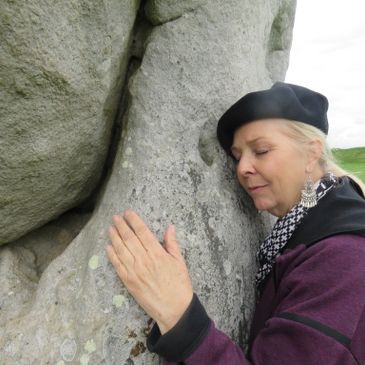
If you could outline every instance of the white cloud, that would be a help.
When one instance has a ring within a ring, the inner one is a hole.
[[[330,105],[328,116],[330,125],[329,142],[332,147],[343,147],[365,146],[365,41],[365,25],[364,21],[365,5],[364,0],[349,0],[345,2],[337,0],[298,0],[292,48],[286,81],[309,87],[322,93],[328,97]]]

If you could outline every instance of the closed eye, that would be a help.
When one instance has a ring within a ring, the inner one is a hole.
[[[259,150],[261,151],[256,151],[255,154],[261,156],[259,155],[263,155],[269,152],[269,150]]]

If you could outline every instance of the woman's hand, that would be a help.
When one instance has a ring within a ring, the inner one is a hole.
[[[187,308],[193,298],[193,291],[188,271],[176,239],[175,228],[171,224],[167,229],[164,236],[164,248],[159,242],[140,217],[133,210],[127,210],[123,216],[117,215],[113,216],[114,226],[109,226],[109,234],[112,244],[107,246],[106,250],[109,258],[122,282],[141,307],[156,321],[162,334],[168,331],[175,325]]]

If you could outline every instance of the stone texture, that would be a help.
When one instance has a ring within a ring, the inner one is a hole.
[[[0,136],[0,244],[11,241],[54,218],[87,198],[99,181],[108,149],[110,136],[127,65],[131,32],[138,7],[139,1],[101,0],[76,0],[61,2],[46,0],[39,2],[15,0],[2,0],[0,4],[0,109],[1,113]]]
[[[128,104],[123,117],[123,128],[112,169],[100,191],[96,207],[90,219],[66,250],[47,266],[34,287],[28,279],[29,300],[18,300],[20,315],[5,320],[0,340],[1,358],[4,364],[159,364],[157,356],[148,353],[145,348],[145,337],[152,323],[128,294],[106,258],[107,228],[113,214],[133,206],[161,239],[167,224],[175,222],[178,237],[189,266],[195,290],[218,326],[244,347],[251,316],[254,298],[255,248],[270,226],[269,217],[256,212],[251,202],[236,182],[233,164],[218,147],[215,135],[217,119],[228,106],[246,92],[269,86],[278,76],[285,73],[293,23],[294,1],[212,0],[154,29],[145,42],[143,61],[128,82]],[[278,39],[287,40],[280,52],[275,53],[278,47],[270,43]],[[7,261],[16,259],[4,247],[0,254]],[[29,267],[35,266],[36,255],[28,252]],[[0,311],[0,317],[7,319],[8,312]]]
[[[156,25],[164,23],[178,18],[187,12],[192,11],[198,7],[207,3],[207,0],[183,0],[185,1],[177,0],[147,0],[145,8],[145,12],[148,19],[151,23]]]
[[[270,35],[266,58],[266,65],[269,71],[272,80],[284,80],[286,71],[289,64],[289,55],[292,38],[291,30],[293,25],[293,20],[295,16],[295,9],[291,1],[282,1],[281,6],[281,10],[275,16],[271,26]]]
[[[68,212],[56,220],[51,222],[46,225],[35,230],[21,238],[0,249],[0,327],[4,327],[5,323],[21,315],[22,310],[30,305],[37,288],[40,277],[48,265],[58,256],[64,251],[81,230],[90,217],[91,213],[84,213]]]

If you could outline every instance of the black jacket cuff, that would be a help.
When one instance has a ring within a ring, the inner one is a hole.
[[[168,360],[174,362],[182,361],[192,354],[200,344],[208,333],[211,321],[195,293],[191,302],[182,316],[175,326],[163,335],[162,336],[157,324],[154,325],[147,339],[147,347],[149,351],[154,352]]]

